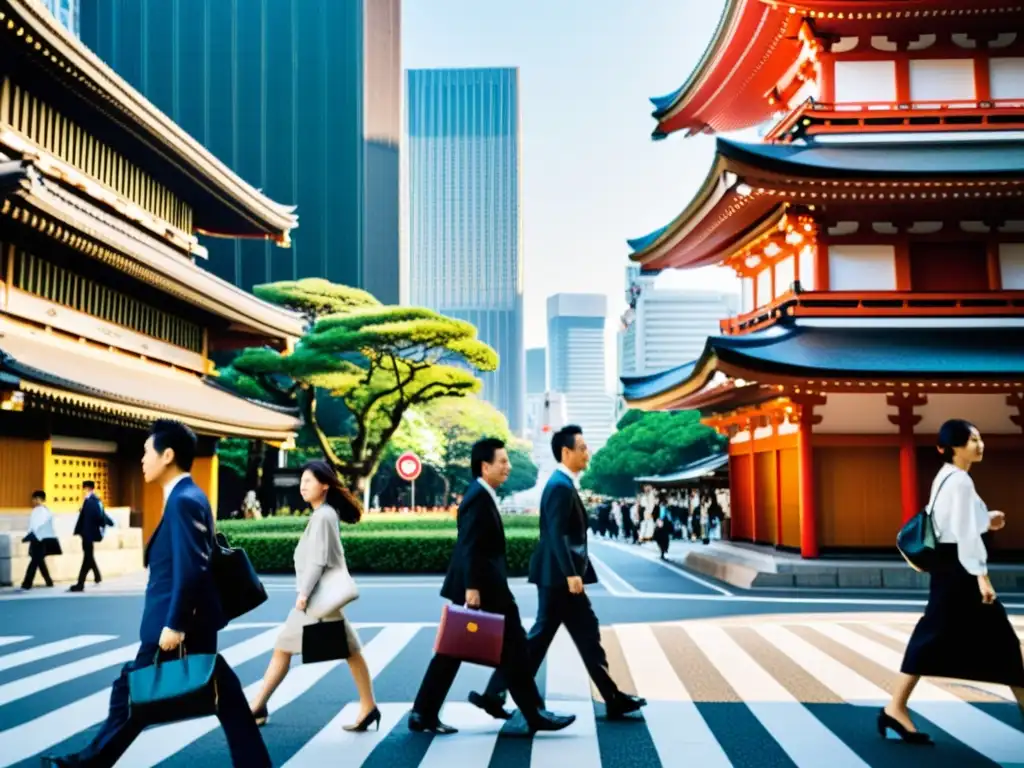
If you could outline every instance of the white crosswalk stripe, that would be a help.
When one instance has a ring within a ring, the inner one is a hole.
[[[845,766],[886,768],[905,764],[907,752],[892,742],[891,759],[877,756],[891,745],[868,734],[851,742],[828,726],[817,707],[834,707],[855,717],[867,707],[878,707],[889,697],[878,675],[893,680],[903,655],[893,648],[906,641],[908,624],[878,618],[857,622],[837,618],[779,616],[745,623],[712,620],[616,625],[608,633],[613,678],[650,701],[633,723],[610,724],[592,697],[593,688],[578,652],[564,627],[555,635],[539,682],[549,710],[577,715],[576,722],[562,732],[528,735],[530,768],[598,768],[611,765],[605,753],[628,754],[651,765],[756,766],[769,750],[780,751],[796,766]],[[455,736],[433,737],[410,733],[404,723],[412,702],[389,700],[384,692],[400,676],[404,691],[425,670],[436,625],[420,623],[356,624],[357,629],[371,630],[362,651],[378,690],[381,726],[366,733],[345,732],[341,726],[358,718],[358,701],[341,701],[329,712],[312,712],[305,702],[344,663],[295,664],[269,703],[271,722],[261,734],[286,768],[328,765],[351,768],[377,763],[440,768],[458,763],[470,768],[503,765],[502,745],[517,725],[491,719],[473,706],[452,697],[442,710],[441,719],[460,730]],[[81,735],[105,717],[110,689],[68,688],[81,677],[106,672],[112,682],[123,662],[135,656],[137,643],[86,655],[102,643],[118,643],[117,635],[81,635],[42,641],[27,635],[0,636],[0,768],[21,763]],[[922,681],[911,701],[913,712],[926,719],[941,748],[954,744],[967,755],[1003,766],[1021,765],[1024,760],[1024,719],[1014,726],[1015,704],[1007,689],[992,684]],[[208,762],[215,745],[198,743],[220,726],[210,717],[152,728],[141,734],[117,763],[119,768],[149,768],[165,762]],[[222,655],[235,669],[248,662],[242,687],[251,701],[263,682],[253,678],[253,665],[264,669],[280,627],[276,623],[240,622],[222,635]],[[722,715],[721,707],[744,708],[764,729],[741,735],[755,741],[738,752],[733,743],[736,718]],[[280,742],[302,724],[301,743]],[[781,672],[783,663],[797,665],[803,678]],[[826,693],[824,697],[805,696],[807,685]],[[864,752],[869,740],[876,752]],[[23,715],[21,701],[31,702]]]

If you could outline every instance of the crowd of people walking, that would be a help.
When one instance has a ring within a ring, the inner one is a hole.
[[[531,732],[564,730],[576,716],[549,711],[534,679],[559,628],[565,627],[605,705],[608,719],[622,719],[644,708],[646,700],[623,692],[611,676],[597,618],[586,590],[598,581],[588,553],[588,517],[577,482],[589,459],[589,450],[579,427],[566,426],[552,436],[551,447],[558,465],[544,489],[540,504],[539,539],[530,561],[529,582],[537,587],[539,606],[535,623],[527,634],[508,580],[505,533],[496,494],[512,470],[503,441],[485,438],[471,448],[472,480],[457,513],[457,538],[440,594],[452,604],[502,618],[501,654],[485,691],[470,694],[470,702],[495,719],[507,720],[506,694],[511,696]],[[984,444],[975,426],[954,419],[941,427],[938,444],[945,462],[934,481],[928,508],[938,541],[927,607],[909,642],[891,701],[878,713],[877,726],[883,737],[891,731],[911,744],[933,744],[931,737],[915,728],[907,703],[922,674],[1009,685],[1024,714],[1024,659],[1020,643],[988,576],[985,535],[1006,525],[1003,512],[987,510],[968,473],[983,458]],[[209,501],[189,475],[196,450],[196,436],[181,422],[155,421],[145,444],[142,466],[146,482],[162,485],[165,502],[163,518],[145,548],[149,572],[137,658],[124,666],[112,689],[107,719],[89,745],[75,755],[43,757],[44,766],[112,766],[149,723],[135,711],[130,678],[141,670],[187,654],[216,654],[218,633],[229,621],[214,585],[210,562],[217,544]],[[360,697],[360,712],[346,730],[365,731],[381,719],[357,631],[345,620],[344,605],[359,594],[346,566],[337,523],[357,524],[363,511],[327,462],[315,461],[303,467],[301,497],[314,509],[294,553],[297,598],[281,629],[258,697],[248,703],[236,674],[221,657],[216,656],[216,708],[235,767],[262,768],[272,763],[258,727],[268,721],[268,704],[297,653],[306,656],[306,634],[313,628],[331,628],[355,681]],[[427,667],[407,721],[409,730],[449,736],[458,730],[441,720],[441,709],[463,659],[456,655],[436,653]],[[613,503],[597,511],[597,535],[622,533],[639,541],[644,520],[655,520],[654,539],[680,506],[678,497],[662,497],[640,517],[639,501]],[[34,516],[31,531],[40,541],[49,538],[46,514]],[[701,498],[701,521],[715,518],[716,497]]]

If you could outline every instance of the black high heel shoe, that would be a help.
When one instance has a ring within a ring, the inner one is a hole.
[[[916,731],[910,731],[898,721],[887,714],[883,708],[878,715],[877,724],[878,733],[882,738],[886,738],[887,734],[887,730],[892,730],[905,742],[909,744],[922,745],[933,745],[934,743],[928,734]]]
[[[269,718],[267,707],[264,706],[254,713],[253,714],[257,727],[263,727],[268,722]]]
[[[381,719],[381,711],[375,706],[363,719],[356,723],[343,726],[343,730],[351,732],[364,732],[368,730],[371,725],[375,725],[375,729],[379,731],[379,727]]]

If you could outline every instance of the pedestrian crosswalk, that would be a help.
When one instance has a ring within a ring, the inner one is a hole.
[[[302,665],[298,660],[270,703],[270,722],[262,732],[276,765],[292,768],[327,765],[350,768],[394,765],[445,768],[449,765],[546,768],[649,765],[853,767],[903,765],[912,757],[903,744],[880,738],[873,727],[877,708],[887,701],[915,616],[891,614],[801,614],[615,625],[601,628],[612,674],[622,688],[650,701],[640,717],[609,722],[569,636],[560,632],[537,679],[550,709],[575,714],[578,720],[564,732],[524,737],[519,719],[505,723],[491,719],[464,701],[469,690],[483,686],[489,670],[466,665],[441,717],[461,732],[448,738],[409,733],[404,722],[430,654],[437,625],[420,623],[357,624],[382,714],[379,730],[351,734],[340,727],[355,720],[359,707],[344,662]],[[109,688],[121,665],[136,654],[137,644],[113,634],[85,634],[62,638],[36,638],[28,634],[0,636],[0,767],[38,764],[38,754],[80,749],[106,714]],[[1024,720],[1009,689],[991,684],[949,680],[923,680],[911,702],[916,721],[939,742],[927,759],[938,764],[1024,766]],[[140,736],[117,764],[122,768],[208,764],[226,759],[226,747],[215,718],[203,718],[149,729]],[[250,699],[256,696],[278,629],[275,625],[239,622],[222,634],[222,654],[238,673]],[[1023,639],[1024,617],[1012,617]]]

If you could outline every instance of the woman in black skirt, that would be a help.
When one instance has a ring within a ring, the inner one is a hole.
[[[908,700],[922,675],[1003,684],[1010,686],[1024,714],[1024,658],[1022,648],[1002,604],[998,601],[987,573],[987,551],[982,535],[1005,526],[1004,513],[989,510],[978,495],[968,470],[983,457],[984,445],[976,427],[964,420],[950,420],[941,426],[937,446],[946,463],[934,479],[929,502],[937,540],[937,561],[931,572],[928,604],[910,639],[891,701],[878,715],[878,731],[884,737],[889,729],[911,744],[932,744],[929,736],[915,729],[907,708]]]

